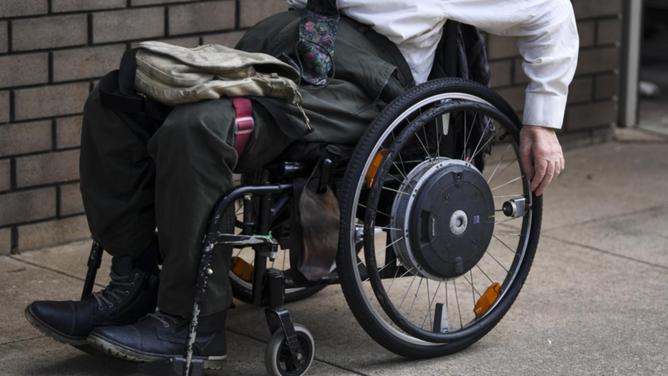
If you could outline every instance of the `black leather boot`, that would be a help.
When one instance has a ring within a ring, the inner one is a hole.
[[[133,325],[105,327],[95,328],[88,337],[88,343],[112,356],[122,359],[139,362],[147,362],[163,360],[179,356],[184,356],[189,326],[189,320],[159,312],[148,315]],[[209,316],[200,317],[196,341],[193,347],[195,359],[204,360],[205,368],[219,368],[218,362],[225,360],[226,356],[225,323],[226,310]]]
[[[104,289],[81,301],[37,301],[30,304],[25,311],[25,315],[28,321],[39,330],[58,341],[77,346],[87,344],[86,340],[90,332],[97,327],[113,325],[123,325],[136,322],[140,318],[155,310],[157,302],[158,284],[158,276],[134,267],[132,258],[126,257],[116,257],[112,259],[111,282]]]

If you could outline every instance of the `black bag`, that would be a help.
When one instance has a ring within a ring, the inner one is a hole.
[[[457,77],[474,81],[489,88],[491,76],[485,41],[478,29],[473,26],[454,21],[448,20],[443,30],[444,35],[437,49],[433,68],[429,80],[448,77]],[[470,142],[474,144],[482,137],[486,138],[495,135],[494,123],[488,117],[478,117],[475,120],[456,118],[451,121],[460,122],[460,124],[454,128],[453,137],[449,137],[450,150],[454,150],[454,155],[464,155],[463,147],[452,140],[462,139],[459,133],[464,129],[471,129]],[[494,142],[490,142],[476,157],[474,163],[477,168],[482,171],[486,156],[490,153]],[[461,122],[467,120],[469,124],[465,127],[461,126]],[[475,145],[467,145],[466,148],[475,148]]]

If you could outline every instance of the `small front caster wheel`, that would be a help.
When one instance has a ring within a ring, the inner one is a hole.
[[[315,342],[313,336],[307,328],[299,324],[294,324],[296,336],[295,346],[296,352],[292,355],[286,340],[284,332],[280,329],[273,333],[267,345],[265,357],[265,364],[269,375],[276,376],[300,376],[306,373],[313,362],[315,354]]]

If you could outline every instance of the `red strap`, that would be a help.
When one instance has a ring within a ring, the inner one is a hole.
[[[252,104],[251,100],[245,97],[231,97],[232,103],[235,110],[235,143],[234,147],[238,154],[241,156],[253,131],[255,125],[252,112]]]

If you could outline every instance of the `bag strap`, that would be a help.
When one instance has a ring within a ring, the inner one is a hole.
[[[246,97],[232,97],[231,99],[235,112],[235,140],[234,147],[238,154],[242,155],[249,140],[255,126],[255,122],[253,116],[253,112],[252,103],[250,99]]]

